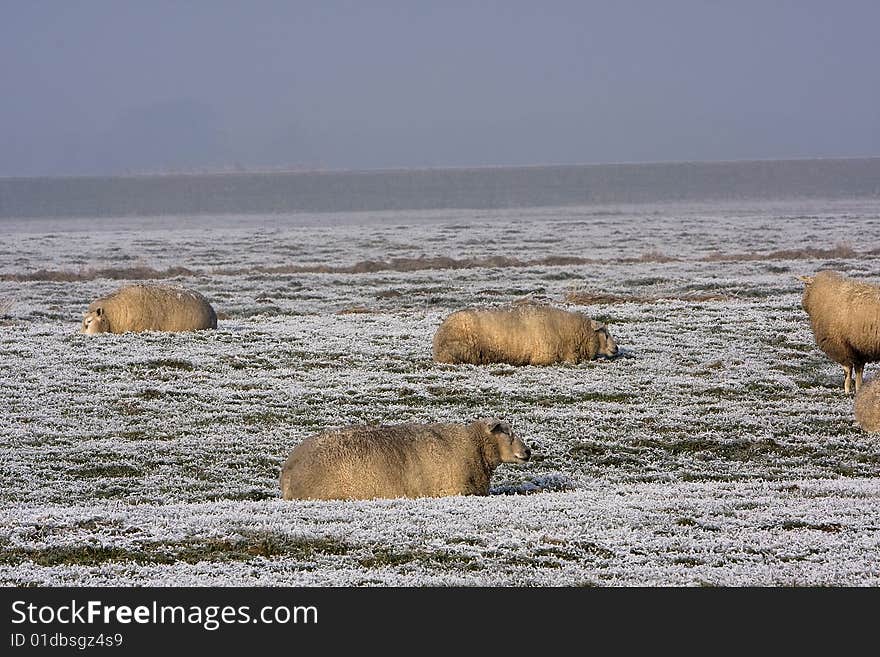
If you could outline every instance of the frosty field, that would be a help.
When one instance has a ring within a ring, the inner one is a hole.
[[[880,439],[855,427],[840,368],[815,347],[795,276],[829,268],[880,283],[880,201],[770,202],[302,215],[25,220],[0,219],[0,584],[22,585],[880,585]],[[283,502],[277,480],[282,461],[300,440],[321,429],[353,423],[467,421],[487,414],[505,418],[535,451],[531,463],[497,469],[490,497],[348,502]],[[623,353],[616,360],[550,367],[451,366],[431,362],[431,335],[447,313],[464,306],[501,304],[525,299],[552,302],[607,322]],[[153,277],[195,288],[211,300],[220,318],[218,330],[192,334],[78,335],[79,321],[89,301],[131,280]]]

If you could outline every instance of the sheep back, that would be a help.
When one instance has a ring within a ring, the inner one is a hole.
[[[310,436],[293,449],[283,466],[279,477],[283,499],[363,499],[409,497],[435,497],[451,495],[487,495],[492,471],[497,463],[487,463],[483,455],[484,433],[476,423],[468,425],[439,423],[435,424],[407,424],[388,426],[352,426]]]
[[[198,292],[175,286],[137,284],[124,287],[91,303],[83,321],[83,332],[88,333],[110,332],[117,333],[151,331],[161,331],[176,332],[217,328],[217,316],[209,302]]]
[[[803,295],[802,306],[809,316],[812,329],[817,345],[830,359],[844,366],[859,366],[880,360],[880,287],[866,283],[850,280],[832,271],[821,271],[807,284]]]
[[[575,363],[594,359],[600,352],[600,338],[590,319],[583,314],[535,304],[525,304],[512,307],[495,309],[467,309],[454,312],[443,321],[434,336],[432,352],[436,362],[483,364],[504,362],[515,365],[544,365],[560,362]],[[616,354],[616,347],[608,334],[608,356]]]

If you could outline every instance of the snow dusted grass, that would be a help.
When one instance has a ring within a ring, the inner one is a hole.
[[[880,204],[788,204],[761,207],[683,206],[598,211],[588,208],[308,217],[185,218],[159,231],[146,220],[5,222],[11,239],[0,247],[0,299],[16,299],[0,324],[0,580],[6,585],[871,585],[880,585],[880,440],[854,427],[851,400],[842,393],[842,370],[815,348],[795,276],[828,267],[880,281],[879,243],[855,242],[855,236],[879,234]],[[498,468],[491,497],[357,502],[282,502],[277,481],[281,463],[295,444],[317,430],[355,422],[466,421],[483,415],[505,416],[536,451],[532,463]],[[553,367],[451,366],[431,362],[431,335],[445,314],[465,305],[505,303],[525,298],[550,301],[607,321],[624,354],[616,360]],[[78,320],[89,301],[125,282],[106,278],[108,269],[183,269],[172,280],[204,292],[221,316],[218,330],[189,334],[79,336]],[[574,256],[603,264],[509,266],[352,273],[265,273],[276,267],[336,267],[420,256],[462,259],[502,256],[523,261]],[[80,274],[51,280],[26,280],[39,269]]]
[[[0,513],[6,536],[0,567],[2,579],[20,584],[76,584],[86,581],[98,585],[230,585],[475,585],[640,585],[662,583],[685,585],[835,585],[845,582],[876,585],[879,577],[877,526],[867,526],[876,515],[876,480],[843,479],[771,484],[766,482],[729,484],[616,484],[589,482],[579,491],[471,498],[353,502],[219,502],[162,506],[114,504],[17,508]]]

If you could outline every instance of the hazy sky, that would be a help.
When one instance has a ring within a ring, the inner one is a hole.
[[[232,168],[302,167],[340,169],[880,155],[880,1],[646,1],[562,2],[352,1],[279,2],[249,1],[0,0],[0,175],[54,175]]]

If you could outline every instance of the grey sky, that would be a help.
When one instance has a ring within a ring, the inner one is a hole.
[[[246,1],[165,2],[0,0],[0,175],[59,175],[242,167],[377,168],[880,155],[880,1],[746,1],[494,2]]]

